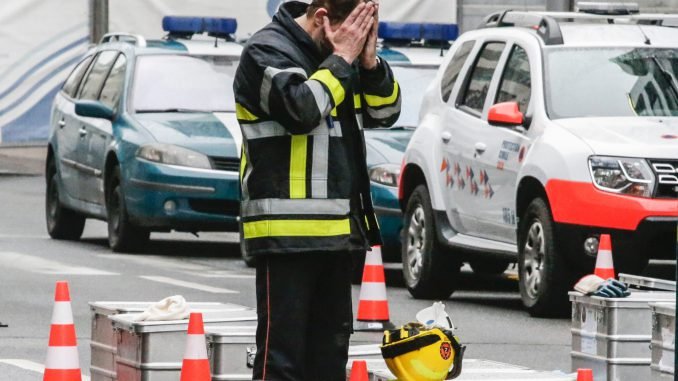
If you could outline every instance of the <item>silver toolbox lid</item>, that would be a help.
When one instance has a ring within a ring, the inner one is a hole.
[[[207,341],[217,343],[219,343],[222,338],[226,338],[227,339],[233,337],[255,337],[257,325],[250,325],[248,326],[213,326],[205,328],[205,334]]]
[[[664,302],[675,301],[675,293],[664,291],[633,291],[628,297],[622,298],[606,298],[602,297],[585,295],[579,292],[571,291],[569,294],[569,301],[585,305],[607,307],[612,308],[647,309],[650,302]]]
[[[629,285],[647,288],[656,290],[671,291],[676,291],[676,282],[668,280],[655,278],[645,277],[634,275],[620,273],[618,277],[620,281]]]
[[[674,303],[662,302],[654,302],[649,304],[650,308],[653,312],[653,313],[665,315],[675,317],[676,315],[676,305],[674,301]]]
[[[110,316],[110,320],[112,321],[115,328],[121,329],[136,333],[169,332],[186,331],[188,327],[188,319],[181,320],[161,321],[136,321],[135,319],[138,314],[119,314]],[[192,312],[203,312],[203,323],[214,325],[219,323],[236,322],[256,322],[257,316],[255,309],[240,309],[236,310],[232,309],[220,310],[202,310],[197,309]]]
[[[142,312],[157,302],[137,302],[115,301],[97,301],[93,302],[89,302],[90,310],[94,313],[105,315],[127,313]],[[193,302],[191,303],[187,303],[191,309],[221,309],[230,308],[238,305],[232,304],[226,304],[215,302]]]
[[[375,355],[381,355],[381,350],[379,344],[370,344],[368,345],[351,345],[349,348],[349,357],[355,357]]]

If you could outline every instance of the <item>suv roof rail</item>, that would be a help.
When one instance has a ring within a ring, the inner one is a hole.
[[[578,22],[589,22],[593,23],[600,22],[611,24],[622,23],[634,23],[642,25],[650,25],[672,27],[678,27],[678,15],[672,14],[609,14],[603,15],[584,12],[530,12],[506,10],[488,15],[479,28],[506,27],[525,27],[535,30],[542,39],[546,45],[554,45],[563,44],[563,38],[559,23]]]
[[[139,47],[147,47],[146,39],[142,36],[128,33],[116,32],[112,32],[114,33],[109,33],[104,35],[99,43],[121,42],[125,42],[132,43]]]

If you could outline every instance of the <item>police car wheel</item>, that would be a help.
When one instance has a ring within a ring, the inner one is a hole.
[[[47,180],[46,201],[45,205],[47,230],[51,238],[61,240],[79,240],[83,232],[86,220],[84,216],[74,211],[63,206],[60,202],[58,176],[55,165],[51,159],[47,171]]]
[[[125,206],[123,193],[120,180],[120,171],[118,166],[113,171],[109,182],[109,189],[107,193],[108,233],[109,247],[116,252],[133,252],[137,251],[145,246],[149,239],[150,235],[149,231],[136,226],[130,221]]]
[[[564,250],[558,245],[554,233],[555,227],[548,204],[542,198],[536,198],[529,205],[521,221],[519,228],[519,256],[518,260],[519,274],[519,286],[522,302],[532,316],[541,317],[566,316],[569,311],[567,292],[572,285],[572,276],[571,271],[564,257]]]
[[[403,243],[402,248],[402,263],[404,280],[411,295],[418,299],[447,299],[455,290],[461,265],[455,253],[440,244],[437,239],[435,222],[428,189],[424,185],[420,185],[414,191],[408,201],[403,221],[404,225],[402,232]]]

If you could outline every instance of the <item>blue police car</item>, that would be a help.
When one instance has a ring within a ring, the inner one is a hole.
[[[235,115],[232,83],[242,49],[232,38],[237,26],[236,20],[228,19],[165,17],[162,28],[169,33],[165,39],[152,41],[130,34],[109,34],[78,63],[54,100],[46,168],[46,221],[49,234],[56,239],[76,240],[80,238],[87,218],[107,220],[109,246],[115,251],[135,251],[148,242],[150,231],[236,231],[239,211],[239,169],[242,138]],[[211,37],[199,38],[205,32]]]

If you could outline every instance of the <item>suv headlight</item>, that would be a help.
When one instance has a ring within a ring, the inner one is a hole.
[[[381,164],[370,168],[369,173],[370,180],[371,180],[377,183],[389,186],[396,187],[398,186],[398,180],[400,173],[400,166],[395,164]]]
[[[211,169],[212,167],[210,160],[206,155],[181,147],[173,145],[156,143],[143,146],[139,148],[136,155],[140,158],[154,162],[165,164],[205,169]]]
[[[642,197],[651,197],[654,187],[655,180],[654,175],[647,161],[643,159],[633,158],[608,157],[600,156],[593,156],[589,158],[589,165],[594,184],[600,189],[605,191]]]

